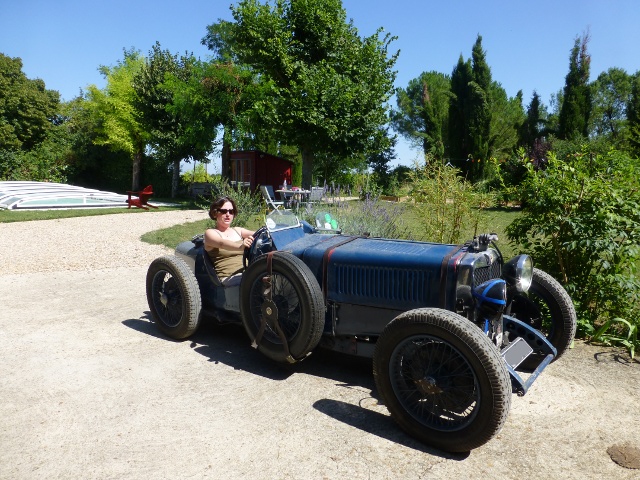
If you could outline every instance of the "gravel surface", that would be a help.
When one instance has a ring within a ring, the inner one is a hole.
[[[490,442],[466,455],[452,455],[424,446],[401,432],[377,400],[370,363],[318,352],[292,368],[277,367],[251,348],[242,328],[205,325],[190,339],[179,343],[161,336],[150,320],[145,292],[145,273],[151,260],[169,250],[139,242],[140,234],[170,225],[205,218],[205,212],[172,211],[0,224],[0,479],[173,479],[177,478],[244,479],[519,479],[523,478],[640,479],[640,470],[622,467],[619,458],[638,451],[640,426],[640,364],[622,352],[579,343],[561,359],[548,367],[524,397],[515,397],[504,429]]]

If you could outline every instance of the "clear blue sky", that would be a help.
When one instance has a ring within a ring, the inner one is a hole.
[[[453,0],[342,0],[348,15],[363,36],[369,36],[379,27],[399,38],[391,45],[401,52],[396,67],[398,73],[395,86],[404,87],[422,72],[432,70],[450,74],[460,55],[468,59],[478,32],[483,38],[483,44],[494,80],[499,81],[511,97],[522,89],[526,106],[535,89],[548,106],[551,95],[563,87],[574,39],[590,29],[591,80],[611,67],[624,68],[629,74],[640,70],[640,2],[636,0],[487,0],[483,1]],[[21,57],[26,76],[45,80],[47,88],[59,91],[63,100],[70,100],[89,84],[105,85],[98,71],[99,65],[114,65],[123,58],[123,48],[135,48],[146,54],[155,42],[174,53],[191,52],[205,60],[210,53],[200,43],[208,25],[220,18],[230,20],[230,0],[115,0],[95,2],[90,0],[0,0],[0,52],[11,57]],[[402,141],[397,149],[399,159],[393,163],[411,164],[417,153]]]

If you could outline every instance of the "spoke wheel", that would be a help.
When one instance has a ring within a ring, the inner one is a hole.
[[[166,256],[155,259],[151,264],[147,272],[146,281],[146,290],[149,307],[154,321],[159,330],[170,337],[176,339],[183,339],[193,334],[198,327],[201,319],[201,300],[199,288],[196,278],[183,260],[173,256]]]
[[[261,256],[252,263],[243,275],[241,286],[241,314],[244,327],[252,341],[256,342],[257,349],[273,360],[291,363],[302,359],[316,347],[321,337],[324,326],[324,301],[319,284],[307,266],[298,258],[290,254],[282,252],[275,252],[272,257],[271,272],[268,271],[266,255]]]
[[[394,419],[406,432],[427,444],[447,451],[464,452],[481,446],[497,434],[506,420],[511,403],[511,385],[509,375],[497,349],[483,332],[466,319],[452,312],[438,309],[418,309],[401,314],[387,326],[378,340],[374,354],[374,375],[378,392]]]

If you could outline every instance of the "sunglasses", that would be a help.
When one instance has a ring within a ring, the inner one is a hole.
[[[228,209],[218,208],[217,211],[218,212],[222,214],[234,214],[234,210],[232,209]]]

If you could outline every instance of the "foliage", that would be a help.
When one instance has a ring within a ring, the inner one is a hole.
[[[470,183],[461,177],[458,170],[449,166],[444,166],[427,155],[424,166],[417,165],[412,175],[412,189],[410,193],[424,231],[424,239],[430,241],[455,244],[460,242],[464,222],[470,222],[473,226],[475,236],[480,226],[480,211],[493,206],[494,200],[491,194],[481,193]]]
[[[53,127],[59,102],[59,92],[52,90],[47,90],[44,82],[40,79],[29,79],[22,71],[22,62],[20,58],[12,58],[0,53],[0,150],[16,150],[29,151],[47,138],[48,131]]]
[[[269,88],[266,97],[253,106],[268,126],[280,132],[280,139],[283,143],[297,146],[302,155],[302,185],[311,185],[314,155],[327,154],[342,158],[349,158],[380,147],[380,129],[387,121],[385,104],[392,94],[395,74],[392,70],[397,55],[388,58],[388,46],[393,39],[387,35],[381,39],[378,32],[370,37],[360,38],[353,24],[346,21],[346,13],[340,0],[279,1],[263,3],[256,0],[242,0],[231,8],[235,23],[225,26],[225,37],[235,58],[254,69]]]
[[[638,337],[638,323],[632,323],[622,318],[609,318],[591,337],[591,342],[600,342],[609,345],[615,344],[622,345],[627,348],[633,360],[636,348],[640,346],[640,341]],[[619,328],[620,324],[627,328],[627,334],[623,336],[623,331]]]
[[[400,88],[396,90],[397,104],[397,110],[392,111],[392,124],[397,131],[411,142],[421,145],[424,154],[430,154],[439,159],[445,158],[445,140],[447,136],[447,127],[448,111],[451,94],[451,80],[449,76],[435,71],[422,73],[418,78],[412,79],[406,89]]]
[[[133,84],[136,95],[135,107],[140,113],[141,123],[149,135],[150,144],[156,156],[164,162],[167,168],[173,172],[172,185],[172,197],[176,196],[179,183],[180,162],[184,160],[205,158],[212,149],[216,131],[216,118],[201,94],[201,87],[194,88],[193,76],[199,71],[196,59],[191,55],[177,56],[164,49],[157,42],[152,48],[144,65],[133,77]]]
[[[529,162],[527,176],[523,186],[527,198],[523,213],[507,229],[508,238],[521,245],[533,256],[537,265],[560,280],[571,295],[579,316],[579,327],[582,333],[592,333],[596,325],[617,317],[631,319],[637,324],[640,311],[640,284],[636,276],[640,260],[640,172],[637,164],[624,154],[614,151],[603,154],[593,154],[586,146],[564,162],[551,153],[546,170],[536,171]]]
[[[98,145],[107,145],[111,150],[124,152],[128,154],[132,161],[131,189],[135,191],[140,189],[140,176],[145,145],[148,135],[141,122],[140,113],[136,108],[136,95],[133,85],[133,78],[143,68],[145,60],[136,50],[124,50],[124,59],[113,67],[101,66],[100,70],[107,83],[106,87],[100,91],[94,84],[88,87],[86,108],[92,109],[98,121],[95,128],[97,136],[94,141]]]
[[[604,138],[617,150],[624,146],[627,122],[626,117],[626,108],[631,99],[632,79],[622,68],[611,68],[605,72],[602,72],[591,85],[591,94],[593,102],[593,108],[591,114],[591,123],[590,130],[593,136]]]
[[[582,38],[576,38],[571,53],[569,71],[566,77],[563,95],[563,100],[559,115],[558,137],[562,139],[570,139],[577,136],[586,138],[588,134],[589,119],[591,112],[591,91],[589,86],[590,64],[590,56],[587,51],[587,47],[589,39],[589,34],[585,33]]]
[[[628,125],[627,132],[627,136],[631,155],[636,158],[640,158],[640,72],[637,72],[634,76],[632,81],[631,96],[626,110],[626,114]]]

